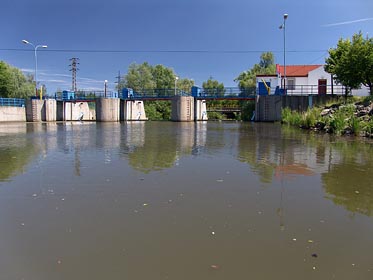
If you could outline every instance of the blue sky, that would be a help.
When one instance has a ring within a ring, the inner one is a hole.
[[[92,0],[1,0],[0,32],[0,59],[14,66],[33,73],[35,63],[32,46],[21,44],[23,38],[35,44],[47,44],[49,49],[38,49],[38,80],[47,85],[49,95],[57,89],[71,89],[71,73],[69,69],[69,58],[80,57],[77,85],[79,89],[103,89],[105,79],[109,81],[109,88],[114,89],[115,78],[120,70],[123,75],[132,62],[141,63],[146,61],[153,65],[160,64],[173,68],[179,77],[194,79],[196,84],[200,85],[211,76],[227,86],[237,86],[233,79],[259,61],[260,54],[265,51],[274,52],[277,63],[283,64],[283,34],[279,27],[282,23],[284,13],[289,14],[286,24],[286,64],[323,64],[329,48],[335,46],[340,38],[347,38],[360,31],[372,38],[373,30],[373,0],[263,0],[259,1],[239,0],[108,0],[104,1]]]

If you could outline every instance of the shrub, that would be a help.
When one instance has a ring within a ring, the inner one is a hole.
[[[337,111],[331,116],[329,122],[329,126],[330,132],[341,135],[346,126],[346,122],[345,113],[344,115],[341,111]]]
[[[348,125],[351,130],[351,132],[355,135],[359,135],[362,129],[362,124],[361,120],[357,117],[356,116],[352,116],[348,121]]]
[[[301,126],[302,120],[302,116],[298,112],[290,110],[289,108],[284,108],[286,109],[282,109],[282,122],[289,125],[296,126]]]

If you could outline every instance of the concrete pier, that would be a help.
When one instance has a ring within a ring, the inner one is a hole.
[[[96,100],[96,121],[101,122],[116,122],[120,121],[120,99],[118,98],[100,98]]]
[[[195,99],[194,112],[194,117],[195,121],[204,121],[208,120],[207,110],[206,101],[206,100]]]
[[[41,122],[42,120],[42,112],[44,104],[44,100],[36,99],[30,99],[26,100],[26,121],[29,122]]]
[[[56,121],[57,117],[57,104],[56,100],[52,99],[47,99],[43,100],[37,99],[28,99],[30,100],[26,100],[26,121],[29,122],[39,122],[44,121],[51,122]]]
[[[42,119],[43,121],[52,122],[56,121],[57,117],[57,103],[55,99],[47,99],[45,100],[44,101],[44,105],[42,111]]]
[[[92,116],[91,111],[89,108],[88,102],[78,102],[62,101],[58,101],[57,104],[57,120],[60,121],[67,121],[88,120],[95,120]]]
[[[171,120],[174,121],[194,121],[194,97],[188,96],[175,96],[172,100],[172,105]]]
[[[135,100],[121,100],[120,105],[120,120],[123,121],[134,121],[138,120],[143,121],[147,120],[145,111],[144,107],[144,103],[143,101]]]

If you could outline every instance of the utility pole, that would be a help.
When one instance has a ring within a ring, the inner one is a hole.
[[[120,86],[121,78],[120,71],[118,71],[118,76],[114,77],[117,79],[117,82],[114,82],[117,84],[118,96],[119,98],[120,94]]]
[[[71,63],[69,66],[71,67],[70,71],[72,71],[72,86],[71,90],[75,92],[77,91],[77,87],[76,74],[79,69],[76,67],[81,63],[77,62],[79,61],[79,58],[74,57],[70,59]]]

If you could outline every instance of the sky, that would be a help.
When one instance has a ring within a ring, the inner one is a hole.
[[[340,38],[351,38],[353,34],[360,31],[371,38],[373,34],[373,0],[367,0],[226,0],[91,0],[1,0],[0,35],[0,60],[20,69],[26,73],[34,73],[35,63],[33,46],[21,43],[24,39],[36,45],[48,45],[47,49],[37,48],[38,81],[46,85],[48,94],[52,94],[57,90],[70,90],[72,85],[69,58],[78,57],[80,63],[77,75],[77,89],[94,90],[104,90],[104,80],[108,81],[109,90],[113,90],[118,72],[124,75],[127,71],[130,64],[147,62],[153,65],[161,64],[173,68],[178,77],[193,79],[198,86],[211,77],[229,87],[238,86],[234,80],[240,73],[247,70],[260,61],[260,54],[269,50],[274,53],[276,63],[283,64],[284,50],[284,31],[279,29],[285,13],[289,15],[286,21],[286,65],[323,64],[328,54],[327,50],[336,46]]]

